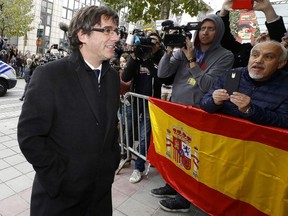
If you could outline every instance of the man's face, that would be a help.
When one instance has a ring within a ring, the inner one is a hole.
[[[254,48],[251,52],[249,60],[248,65],[249,76],[253,79],[257,81],[262,81],[267,80],[270,76],[274,74],[275,71],[283,66],[283,61],[279,63],[279,59],[282,53],[282,51],[280,47],[275,44],[267,42],[264,42],[260,43],[256,46]]]
[[[199,31],[199,39],[201,44],[204,45],[209,45],[213,43],[216,33],[216,27],[214,22],[209,20],[205,20],[202,25],[200,30]]]
[[[124,69],[127,63],[126,59],[125,58],[121,56],[120,59],[120,65],[121,69]]]
[[[90,35],[85,34],[80,36],[82,42],[84,43],[81,49],[81,52],[87,54],[84,56],[90,56],[90,58],[94,58],[97,61],[102,61],[111,59],[114,55],[115,45],[118,40],[119,42],[119,35],[113,30],[117,30],[117,25],[111,20],[113,19],[108,19],[103,16],[101,18],[101,25],[97,24],[94,26],[92,26],[92,28],[99,29],[104,29],[102,28],[111,29],[110,33],[104,32],[95,31],[91,31]],[[79,38],[79,34],[78,32],[78,36]]]

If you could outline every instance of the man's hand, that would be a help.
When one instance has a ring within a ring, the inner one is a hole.
[[[288,52],[288,42],[287,38],[288,34],[287,36],[288,33],[285,33],[283,37],[282,36],[281,41],[282,45],[287,49]]]
[[[232,8],[233,0],[225,0],[222,5],[222,7],[220,11],[220,16],[224,16],[227,15],[230,10],[232,10]]]
[[[194,58],[194,51],[192,43],[190,39],[188,38],[190,37],[186,37],[186,47],[184,48],[182,48],[182,50],[184,53],[187,59],[191,59]]]
[[[258,11],[262,11],[265,14],[266,20],[268,23],[273,21],[277,19],[279,17],[276,13],[270,1],[268,0],[255,0],[255,4],[253,9]]]
[[[247,110],[251,105],[251,98],[248,96],[244,94],[237,92],[233,92],[232,96],[231,94],[230,97],[230,101],[237,106],[239,111],[245,113]]]
[[[229,99],[229,95],[225,89],[219,89],[215,90],[212,94],[212,97],[215,104],[218,105],[222,105],[224,102],[225,101]]]
[[[272,5],[270,1],[268,0],[255,0],[255,4],[253,8],[255,10],[259,11],[263,11],[263,12],[267,10],[272,8]]]
[[[173,51],[174,48],[170,46],[167,46],[166,51],[166,52],[168,55],[172,55]]]

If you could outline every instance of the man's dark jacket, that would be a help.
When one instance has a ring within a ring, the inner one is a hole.
[[[211,113],[217,112],[225,114],[232,116],[246,119],[257,124],[263,125],[280,127],[284,128],[288,128],[288,87],[287,89],[288,81],[288,72],[281,70],[277,70],[269,79],[265,81],[257,82],[251,79],[248,73],[247,67],[243,68],[236,68],[234,71],[241,73],[241,77],[238,92],[248,95],[251,99],[251,111],[247,114],[239,111],[237,106],[228,100],[221,105],[216,105],[213,100],[212,95],[215,89],[224,89],[227,76],[226,75],[222,77],[216,82],[211,90],[201,99],[200,104],[201,108]]]
[[[28,161],[32,164],[36,174],[33,185],[31,203],[31,216],[78,215],[106,215],[106,210],[95,212],[93,208],[100,204],[102,209],[111,209],[112,216],[112,205],[109,198],[109,194],[116,170],[120,160],[120,151],[118,142],[117,117],[117,112],[119,105],[120,80],[116,71],[110,67],[108,61],[103,62],[102,66],[100,87],[98,86],[95,74],[84,62],[79,50],[77,50],[68,57],[37,67],[30,82],[21,113],[18,126],[18,139],[21,150]],[[104,195],[108,197],[106,202],[102,202]]]

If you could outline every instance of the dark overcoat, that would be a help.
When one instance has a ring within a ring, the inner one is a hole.
[[[30,82],[20,116],[18,126],[18,139],[21,150],[26,158],[33,166],[36,172],[32,190],[31,205],[31,216],[52,216],[57,215],[61,216],[96,215],[107,216],[112,214],[111,187],[120,159],[120,150],[118,142],[117,117],[119,102],[120,81],[117,72],[109,66],[108,60],[102,63],[101,80],[99,85],[95,75],[85,63],[78,49],[68,57],[37,67]]]

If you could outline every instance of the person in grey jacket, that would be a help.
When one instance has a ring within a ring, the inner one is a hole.
[[[227,69],[231,69],[234,62],[234,57],[232,53],[221,46],[220,42],[223,36],[224,30],[224,25],[222,20],[218,15],[210,14],[203,19],[200,30],[196,32],[194,40],[194,47],[188,36],[186,39],[186,47],[180,49],[173,53],[173,48],[168,46],[166,52],[160,61],[158,69],[158,76],[161,78],[169,77],[175,74],[172,93],[171,101],[177,103],[199,107],[200,100],[204,94],[208,92],[214,83],[225,71]],[[156,197],[177,197],[159,201],[159,204],[162,209],[172,212],[188,212],[190,207],[190,202],[179,194],[170,186],[167,184],[163,187],[151,190],[151,194]]]
[[[274,126],[284,128],[288,128],[288,73],[280,69],[286,64],[287,50],[279,42],[273,41],[265,41],[254,46],[251,51],[248,67],[238,68],[220,78],[214,85],[212,89],[200,100],[201,108],[208,112],[213,113],[217,112],[236,117],[245,119],[257,124],[269,126]],[[233,72],[236,78],[237,77],[236,73],[239,73],[239,87],[229,94],[229,90],[225,84],[228,77],[232,75]]]
[[[224,30],[224,25],[222,20],[217,15],[209,14],[202,22],[201,29],[196,34],[194,41],[194,47],[188,37],[186,40],[186,48],[182,48],[178,50],[172,55],[173,50],[172,47],[167,47],[167,51],[162,58],[158,67],[158,76],[161,78],[169,77],[175,74],[175,75],[171,100],[173,102],[180,103],[186,105],[192,105],[198,107],[200,99],[212,86],[216,79],[223,73],[223,69],[228,69],[232,67],[234,59],[232,52],[228,51],[219,44],[223,36]]]

